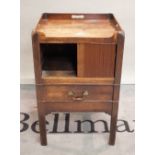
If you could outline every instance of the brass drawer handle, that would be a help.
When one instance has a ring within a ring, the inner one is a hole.
[[[71,91],[68,92],[68,96],[71,96],[72,98],[72,100],[77,101],[82,101],[84,98],[85,97],[89,95],[88,91],[87,90],[83,92],[81,96],[76,96],[75,92]]]

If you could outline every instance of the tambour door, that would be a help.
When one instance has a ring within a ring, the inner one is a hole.
[[[84,44],[78,44],[78,73],[78,77],[114,77],[115,66],[116,48],[116,44],[96,44],[86,43],[88,44],[82,43]]]

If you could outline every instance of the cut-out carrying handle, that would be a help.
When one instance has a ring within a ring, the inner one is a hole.
[[[71,15],[71,18],[74,19],[84,19],[85,17],[85,16],[81,14],[82,15]]]

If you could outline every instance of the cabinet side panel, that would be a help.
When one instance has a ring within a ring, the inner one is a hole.
[[[36,83],[40,83],[41,79],[41,73],[42,75],[41,68],[41,55],[39,54],[41,54],[40,50],[39,39],[39,34],[35,32],[33,32],[32,35],[32,39],[33,53],[34,68],[35,75],[35,79]]]
[[[78,47],[78,76],[81,77],[114,77],[115,64],[116,46],[115,44],[79,44]]]

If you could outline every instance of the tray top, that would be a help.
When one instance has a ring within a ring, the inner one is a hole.
[[[36,31],[41,33],[42,34],[47,38],[112,38],[118,29],[122,30],[121,29],[117,22],[112,14],[49,14],[45,13],[47,14],[43,14],[36,28]]]

